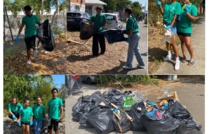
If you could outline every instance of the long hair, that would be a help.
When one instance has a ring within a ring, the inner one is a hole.
[[[12,97],[11,102],[12,104],[13,102],[13,100],[16,99],[16,106],[18,103],[18,98],[14,97]]]

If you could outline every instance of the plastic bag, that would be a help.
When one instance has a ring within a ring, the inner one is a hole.
[[[188,118],[190,119],[184,119],[180,120],[179,118],[180,125],[177,129],[177,134],[202,134],[201,130],[201,126],[199,125],[197,125],[196,121],[192,118]]]
[[[146,113],[145,104],[144,106],[143,102],[139,102],[141,103],[137,103],[133,105],[130,112],[129,111],[129,115],[133,118],[133,121],[131,121],[131,129],[135,131],[140,131],[145,132],[146,130],[146,128],[144,126],[143,121],[144,123],[143,119],[143,115],[144,117]]]
[[[112,91],[107,91],[102,94],[102,95],[105,99],[107,103],[113,103],[121,108],[123,105],[124,100],[123,99],[123,93],[122,93],[115,89],[110,90]]]
[[[111,44],[117,42],[125,41],[128,39],[124,37],[123,32],[122,30],[107,30],[103,32],[105,37],[106,37],[106,38],[109,44],[110,43]]]
[[[103,108],[98,107],[94,109],[89,113],[88,117],[88,121],[96,130],[99,134],[106,134],[110,132],[114,131],[114,127],[112,119],[113,119],[113,111],[109,108],[105,108],[107,107]]]
[[[130,121],[124,113],[119,114],[121,115],[121,119],[119,120],[115,115],[113,118],[114,127],[116,131],[120,133],[124,133],[130,130],[131,129],[131,125]]]
[[[95,34],[95,28],[88,23],[84,22],[81,24],[80,35],[80,39],[84,40],[88,40],[89,39]]]
[[[91,100],[91,101],[95,106],[99,106],[102,102],[106,105],[107,105],[107,103],[103,96],[102,95],[100,91],[98,91],[94,93],[90,96]]]

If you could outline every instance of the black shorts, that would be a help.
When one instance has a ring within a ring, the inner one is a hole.
[[[18,113],[13,112],[13,113],[16,117],[17,118],[21,117],[20,116],[20,114]],[[11,120],[12,119],[12,115],[10,114],[8,114],[8,116]]]
[[[21,124],[28,125],[30,126],[30,122],[27,123],[21,122]]]
[[[49,126],[48,127],[49,130],[52,130],[53,127],[55,132],[56,131],[58,130],[58,122],[59,124],[58,120],[51,119],[51,125]]]
[[[180,35],[186,37],[191,37],[191,33],[187,33],[177,32],[177,35]]]
[[[27,50],[33,48],[31,47],[35,47],[36,36],[31,36],[33,37],[27,37],[25,38],[26,48]]]

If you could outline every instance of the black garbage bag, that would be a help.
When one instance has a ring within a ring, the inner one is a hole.
[[[73,106],[72,111],[73,120],[76,121],[80,121],[80,119],[84,113],[90,111],[91,107],[89,105],[91,102],[90,96],[84,96],[79,98],[77,103]]]
[[[55,41],[55,37],[51,29],[50,22],[49,24],[49,19],[46,19],[42,24],[39,29],[38,31],[38,35],[37,36],[39,39],[41,43],[43,48],[47,51],[53,51],[56,46]]]
[[[168,102],[168,107],[167,111],[169,111],[174,118],[179,119],[186,119],[190,118],[191,115],[187,109],[181,105],[178,101],[170,100]]]
[[[91,100],[91,104],[92,102],[95,106],[99,106],[101,103],[102,101],[106,106],[108,104],[105,99],[102,95],[100,91],[98,91],[94,93],[90,96]]]
[[[143,117],[145,116],[146,112],[145,106],[143,102],[139,102],[141,103],[137,103],[133,105],[130,112],[129,113],[130,116],[132,117],[133,121],[131,121],[131,129],[135,131],[139,131],[146,132],[146,128],[144,126],[143,121],[144,123],[143,119],[144,119]]]
[[[122,108],[124,100],[123,97],[124,97],[123,93],[122,93],[115,89],[110,90],[112,91],[107,91],[102,94],[102,95],[105,99],[107,103],[112,103],[120,107],[121,108]]]
[[[84,22],[81,24],[80,35],[80,39],[84,40],[88,40],[89,39],[95,34],[96,30],[93,26],[86,22]]]
[[[112,120],[114,115],[113,114],[113,110],[112,112],[111,108],[107,107],[98,107],[94,109],[89,113],[88,117],[88,121],[96,130],[99,134],[106,134],[110,132],[114,131],[114,127],[113,122]]]
[[[124,133],[130,130],[131,128],[131,123],[129,119],[127,118],[126,114],[122,113],[120,115],[121,119],[119,120],[115,115],[113,118],[113,122],[115,130],[120,133]]]
[[[164,113],[161,120],[152,120],[145,116],[144,115],[143,122],[144,126],[146,129],[148,134],[176,134],[176,130],[179,125],[178,124],[177,122],[176,124],[176,119],[173,118],[169,112],[165,112],[167,113]]]
[[[110,43],[111,44],[117,42],[125,41],[128,39],[126,38],[125,38],[122,30],[105,30],[107,31],[103,31],[104,35],[106,38],[109,44]]]
[[[192,118],[186,119],[179,119],[180,125],[177,129],[177,134],[202,134],[201,130],[201,126],[197,124],[195,120],[191,117]]]

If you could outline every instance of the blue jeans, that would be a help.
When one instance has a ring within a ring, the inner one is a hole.
[[[34,134],[40,134],[42,126],[42,121],[40,121],[34,120]]]
[[[141,54],[138,47],[140,38],[140,34],[138,33],[133,33],[130,39],[130,41],[128,49],[127,60],[127,64],[125,64],[129,67],[132,67],[133,55],[134,53],[136,58],[138,62],[138,63],[140,66],[144,66],[145,65],[141,56]]]

